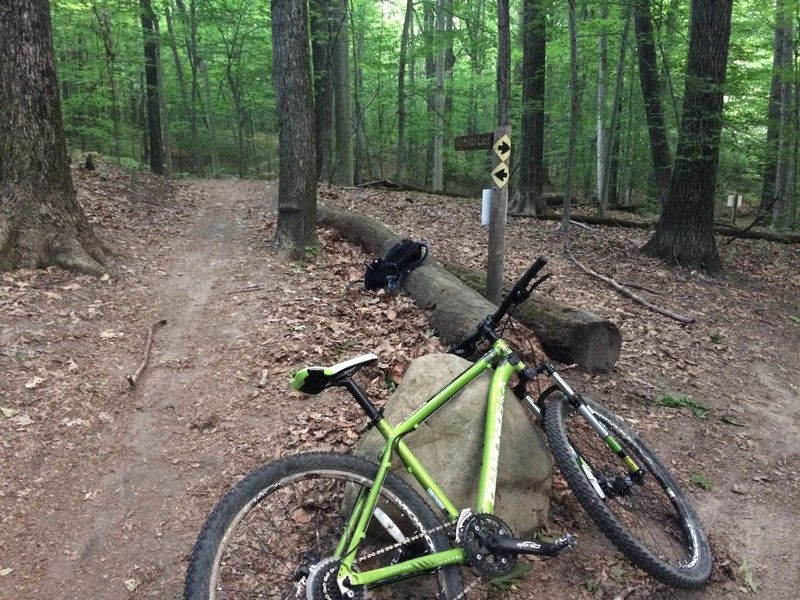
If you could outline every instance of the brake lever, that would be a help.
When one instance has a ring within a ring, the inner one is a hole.
[[[553,276],[553,273],[548,273],[538,279],[532,284],[527,293],[529,294],[540,285]]]

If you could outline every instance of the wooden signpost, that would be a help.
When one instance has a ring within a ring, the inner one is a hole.
[[[505,243],[506,216],[508,200],[508,182],[512,173],[509,166],[511,151],[510,126],[501,126],[493,132],[460,136],[455,138],[455,150],[493,150],[493,162],[490,174],[493,182],[489,223],[489,249],[487,267],[487,297],[492,302],[499,303],[502,292],[503,266]]]

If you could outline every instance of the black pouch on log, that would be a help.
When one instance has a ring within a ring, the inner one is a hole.
[[[364,278],[365,288],[369,290],[377,290],[381,288],[385,288],[391,291],[396,291],[400,289],[403,279],[412,271],[423,263],[429,254],[429,245],[426,241],[416,242],[408,238],[404,238],[389,249],[385,256],[381,258],[375,258],[367,266]]]

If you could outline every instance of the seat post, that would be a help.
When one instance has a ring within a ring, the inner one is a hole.
[[[369,419],[374,424],[383,418],[382,413],[371,401],[367,396],[365,392],[357,382],[353,380],[349,375],[341,379],[337,384],[345,387],[354,398],[364,411]]]

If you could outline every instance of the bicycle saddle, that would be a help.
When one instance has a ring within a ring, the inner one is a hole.
[[[292,387],[296,390],[308,394],[318,394],[328,387],[339,384],[352,375],[362,367],[379,361],[377,356],[371,352],[328,367],[315,366],[303,368],[296,373],[292,381]]]

